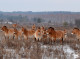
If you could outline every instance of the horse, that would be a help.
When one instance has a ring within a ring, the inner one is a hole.
[[[75,34],[77,39],[80,40],[80,30],[77,28],[75,28],[73,29],[71,34]]]
[[[56,39],[61,39],[60,42],[63,43],[63,39],[66,33],[65,29],[64,31],[59,30],[55,30],[53,27],[49,27],[47,31],[47,33],[50,39],[51,43],[53,42],[53,39],[55,43]]]
[[[7,28],[7,26],[3,26],[1,29],[1,31],[5,32],[4,33],[5,39],[7,38],[10,39],[8,38],[13,37],[14,40],[14,32],[15,34],[14,29],[11,28]]]

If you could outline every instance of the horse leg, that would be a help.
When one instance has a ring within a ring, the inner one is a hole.
[[[14,39],[14,34],[13,36],[13,41]]]
[[[49,41],[51,45],[51,39],[49,37]]]
[[[48,40],[48,44],[50,41],[50,37]]]
[[[49,42],[47,43],[51,44],[51,41],[49,37]]]
[[[62,38],[62,44],[63,42],[63,36]]]
[[[63,43],[63,38],[62,36],[61,43],[62,45]]]
[[[36,38],[34,37],[35,42],[36,40]]]
[[[53,38],[51,41],[51,45],[53,42]]]
[[[56,40],[56,38],[54,38],[54,43]]]
[[[10,39],[9,36],[6,38]]]
[[[6,36],[3,37],[6,39]]]
[[[18,36],[16,38],[18,41]]]
[[[79,42],[79,39],[78,40]]]
[[[24,39],[27,40],[28,40],[28,36],[25,36],[24,34]]]
[[[53,44],[53,38],[51,41],[51,44]]]
[[[40,41],[39,37],[38,39],[38,43]]]
[[[27,39],[28,41],[28,37],[27,35]]]
[[[43,41],[43,43],[46,43],[47,45],[47,39],[46,37]]]

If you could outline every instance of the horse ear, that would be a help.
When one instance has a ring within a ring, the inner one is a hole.
[[[64,31],[66,31],[65,28]]]
[[[54,30],[54,28],[53,27],[49,27],[49,28]]]
[[[66,32],[68,31],[64,29],[64,32]]]

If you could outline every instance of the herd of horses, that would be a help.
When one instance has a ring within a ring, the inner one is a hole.
[[[17,39],[21,38],[20,39],[24,38],[22,39],[27,40],[31,37],[36,41],[44,41],[44,42],[48,39],[50,40],[48,41],[52,43],[56,41],[56,39],[59,39],[61,43],[63,43],[63,39],[66,39],[67,35],[67,30],[56,30],[52,27],[47,28],[49,29],[45,29],[45,27],[43,26],[37,28],[35,24],[33,24],[31,29],[26,28],[22,26],[20,29],[17,29],[17,24],[12,24],[13,28],[8,28],[7,26],[3,26],[1,29],[1,31],[3,31],[5,39],[11,39],[9,38]],[[80,30],[77,28],[73,28],[71,34],[75,34],[78,40],[79,38],[80,40]]]

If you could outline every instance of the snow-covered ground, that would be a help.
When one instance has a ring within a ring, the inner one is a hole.
[[[75,49],[74,51],[69,45],[56,45],[58,46],[50,45],[42,45],[38,48],[41,50],[38,50],[42,52],[38,52],[41,54],[41,59],[75,59],[79,58],[79,55],[76,51],[75,53]],[[9,58],[11,57],[13,59],[25,59],[27,58],[25,57],[21,57],[24,56],[28,55],[27,59],[28,58],[29,59],[33,59],[29,57],[32,55],[30,54],[34,54],[37,58],[36,54],[32,53],[32,51],[36,52],[33,47],[32,45],[29,51],[28,48],[24,49],[26,48],[22,47],[21,48],[18,52],[14,49],[4,49],[5,52],[6,50],[6,54],[3,55],[4,58],[2,59],[6,59],[6,57]],[[27,51],[26,52],[26,50],[27,50]]]

